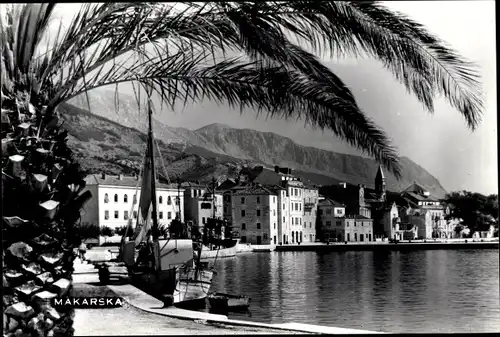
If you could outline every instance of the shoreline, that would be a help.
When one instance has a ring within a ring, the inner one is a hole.
[[[282,251],[401,251],[424,250],[442,250],[465,249],[499,249],[499,244],[498,240],[493,242],[424,242],[400,242],[396,244],[392,243],[383,243],[379,242],[373,243],[332,243],[328,245],[326,244],[301,244],[276,246],[275,251],[279,252]]]

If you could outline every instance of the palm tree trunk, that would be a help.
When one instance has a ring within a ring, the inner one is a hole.
[[[34,107],[27,99],[23,101],[15,100],[4,100],[2,110],[2,198],[4,206],[3,227],[3,304],[4,336],[73,336],[73,308],[53,307],[53,298],[67,296],[71,290],[74,254],[73,249],[78,244],[75,229],[81,206],[90,197],[89,193],[78,195],[84,186],[79,167],[73,160],[71,153],[66,145],[66,134],[59,131],[55,115]]]

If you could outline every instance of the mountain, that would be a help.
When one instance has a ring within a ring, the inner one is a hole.
[[[292,139],[268,132],[264,132],[248,129],[237,129],[221,124],[211,124],[196,130],[168,126],[154,118],[154,128],[155,136],[161,143],[169,162],[168,170],[187,178],[197,180],[204,180],[215,175],[228,176],[235,175],[238,169],[245,165],[261,165],[271,168],[275,165],[290,167],[300,176],[318,184],[334,184],[341,181],[373,187],[375,175],[378,165],[374,160],[358,156],[339,153],[297,144]],[[91,145],[79,144],[75,146],[94,150],[109,146],[114,146],[112,134],[116,133],[127,139],[125,147],[122,140],[115,151],[110,148],[110,153],[104,152],[109,156],[121,157],[126,155],[123,148],[127,147],[133,152],[137,151],[137,142],[144,144],[142,138],[147,130],[147,114],[142,111],[138,113],[138,108],[134,98],[120,94],[117,113],[114,108],[116,100],[113,93],[105,90],[89,92],[89,99],[92,112],[100,116],[84,113],[88,108],[87,97],[81,95],[70,102],[82,109],[78,111],[70,105],[63,105],[66,112],[70,117],[68,123],[75,131],[89,133],[81,129],[83,125],[96,124],[100,130],[108,133],[105,138],[106,144],[95,144],[97,138],[92,138]],[[390,173],[386,173],[387,186],[390,191],[401,191],[416,180],[437,197],[442,197],[446,192],[437,179],[424,169],[407,157],[401,157],[402,177],[399,181]]]

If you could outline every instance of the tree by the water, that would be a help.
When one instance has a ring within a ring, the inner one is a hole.
[[[485,195],[463,190],[465,191],[453,192],[446,195],[443,201],[450,206],[450,217],[459,218],[463,219],[463,225],[467,226],[472,234],[477,231],[488,231],[491,225],[498,226],[499,213],[498,202],[498,195],[494,194],[486,196]]]
[[[367,56],[379,60],[429,111],[433,111],[435,98],[440,94],[462,114],[471,130],[479,124],[482,104],[477,72],[474,67],[416,22],[375,2],[317,1],[267,1],[263,2],[151,3],[85,3],[68,25],[55,30],[51,26],[55,3],[1,5],[0,26],[1,57],[0,66],[2,134],[2,196],[4,215],[4,279],[4,335],[72,336],[72,310],[59,311],[46,304],[46,300],[67,292],[71,285],[73,255],[72,248],[79,244],[74,228],[78,223],[81,206],[91,195],[80,193],[84,187],[83,174],[67,145],[67,136],[58,119],[58,105],[95,88],[127,82],[132,83],[138,98],[145,87],[150,88],[172,109],[179,104],[207,99],[238,108],[249,108],[276,118],[301,118],[314,127],[332,130],[337,137],[373,157],[398,176],[399,172],[398,156],[388,137],[358,105],[350,90],[316,55],[325,51],[331,56]]]

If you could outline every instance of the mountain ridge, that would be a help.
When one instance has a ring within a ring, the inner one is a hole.
[[[179,127],[173,127],[166,125],[154,118],[154,132],[157,139],[191,155],[196,155],[220,166],[220,161],[234,161],[238,166],[242,163],[251,164],[264,164],[271,167],[275,165],[289,167],[297,171],[322,176],[325,180],[344,181],[355,184],[364,184],[368,187],[372,187],[378,164],[372,159],[350,154],[344,154],[295,143],[292,139],[270,132],[262,132],[250,129],[237,129],[221,123],[212,123],[195,130]],[[146,114],[136,113],[137,106],[130,97],[120,97],[119,115],[115,113],[114,105],[115,99],[107,93],[93,91],[88,93],[92,109],[99,112],[99,116],[125,127],[131,127],[143,133],[147,131]],[[390,172],[386,173],[387,185],[390,190],[401,191],[416,180],[437,197],[442,197],[446,192],[437,179],[419,165],[406,156],[401,156],[400,161],[403,171],[402,180],[397,180]],[[70,103],[80,108],[87,108],[86,98],[82,97]]]

